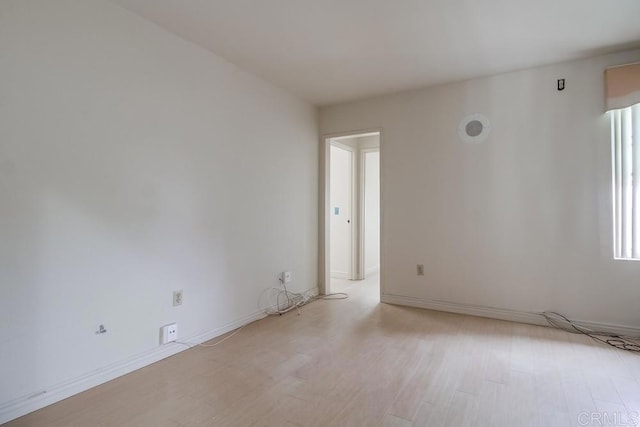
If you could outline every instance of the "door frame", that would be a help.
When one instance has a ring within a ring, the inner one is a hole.
[[[384,197],[383,162],[384,156],[383,129],[379,127],[352,131],[329,133],[321,135],[320,148],[319,187],[319,207],[318,270],[318,283],[319,293],[323,295],[331,293],[330,284],[330,171],[330,147],[333,139],[354,137],[375,134],[379,134],[380,170],[380,284],[380,298],[384,293],[385,286],[384,263],[385,245],[384,222]]]
[[[358,264],[361,268],[356,279],[362,279],[366,278],[365,254],[366,240],[365,226],[366,214],[365,204],[366,200],[365,196],[366,190],[366,155],[372,153],[380,153],[380,145],[376,148],[362,148],[359,150],[360,154],[359,163],[360,167],[359,174],[359,180],[361,184],[359,190],[358,199],[357,203],[359,207],[359,219],[359,233],[356,242],[359,246],[358,251],[355,255],[359,255]],[[379,197],[379,213],[381,210],[381,200]],[[381,240],[381,236],[379,233],[379,241]],[[381,192],[381,187],[379,187],[379,192]],[[379,265],[381,264],[381,260],[379,259]],[[378,254],[381,255],[381,249]]]

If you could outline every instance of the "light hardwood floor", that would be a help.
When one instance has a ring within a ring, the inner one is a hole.
[[[185,425],[238,426],[323,426],[342,425],[365,426],[556,426],[613,425],[598,422],[604,415],[620,425],[631,425],[640,411],[640,356],[599,345],[586,337],[542,327],[382,304],[378,303],[375,280],[338,285],[350,292],[350,300],[318,301],[303,308],[300,317],[296,312],[255,322],[216,347],[192,349],[28,415],[8,424],[12,426],[177,426]]]

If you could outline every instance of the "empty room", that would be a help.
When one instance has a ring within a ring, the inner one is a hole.
[[[640,425],[640,2],[636,0],[341,0],[0,0],[0,425],[37,426],[631,426]]]

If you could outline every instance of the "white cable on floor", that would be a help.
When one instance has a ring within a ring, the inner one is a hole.
[[[286,286],[283,282],[283,288],[271,287],[270,291],[274,290],[278,292],[276,301],[276,305],[272,304],[271,298],[269,298],[270,307],[264,312],[269,315],[282,315],[294,309],[298,309],[298,314],[300,315],[299,308],[317,299],[331,300],[348,298],[348,294],[343,292],[332,293],[323,295],[311,296],[305,296],[304,294],[291,292],[286,289]],[[239,333],[246,325],[243,325],[224,338],[212,344],[203,344],[174,341],[178,344],[184,345],[190,348],[195,347],[213,347],[218,345],[229,339]],[[280,299],[287,299],[287,306],[280,308]],[[274,310],[269,312],[269,309]]]
[[[213,347],[218,345],[239,333],[246,325],[243,325],[237,329],[232,333],[226,337],[212,344],[206,344],[190,343],[186,342],[174,341],[178,344],[184,345],[189,347],[190,348],[195,347],[193,346],[206,347]]]
[[[271,315],[282,315],[297,308],[299,316],[300,314],[299,308],[317,299],[323,299],[327,300],[338,299],[347,299],[349,294],[341,292],[316,296],[307,296],[301,293],[295,293],[287,290],[286,285],[281,279],[279,279],[282,284],[282,288],[273,287],[269,289],[268,300],[270,305],[265,311],[266,314]],[[273,290],[277,292],[275,305],[273,304],[272,297]],[[281,304],[281,300],[287,303],[283,307]]]
[[[577,324],[563,315],[556,312],[545,311],[541,314],[547,321],[550,325],[558,329],[573,333],[579,333],[587,336],[601,343],[606,344],[619,349],[636,353],[640,353],[640,337],[632,337],[601,331],[596,331]]]

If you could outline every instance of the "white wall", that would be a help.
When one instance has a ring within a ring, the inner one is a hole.
[[[383,225],[382,248],[383,293],[418,301],[442,301],[531,312],[554,309],[576,319],[639,327],[640,317],[636,302],[640,301],[640,262],[613,261],[612,257],[609,122],[603,111],[603,73],[605,66],[640,61],[640,51],[636,51],[537,68],[421,90],[412,91],[321,109],[321,133],[326,134],[382,127],[384,143],[381,148],[381,173]],[[457,140],[457,124],[466,114],[482,112],[492,120],[493,132],[487,141],[479,145],[464,145]],[[566,91],[556,92],[557,78],[566,78]],[[415,276],[417,263],[425,264],[425,277]]]
[[[330,265],[332,277],[347,279],[351,278],[350,274],[352,229],[351,217],[352,193],[353,153],[349,150],[331,145],[330,180],[330,216],[331,220],[330,229]],[[335,208],[338,208],[338,215],[335,214]]]
[[[176,320],[183,338],[233,325],[256,316],[261,291],[276,284],[279,271],[287,269],[294,273],[293,291],[317,287],[318,134],[315,108],[217,57],[108,2],[76,0],[41,1],[7,0],[0,2],[0,286],[0,411],[12,410],[9,401],[40,392],[157,348],[159,326]],[[184,305],[172,308],[172,290],[184,290]],[[107,335],[93,334],[100,323],[106,324]]]
[[[365,277],[369,274],[379,271],[380,247],[379,243],[380,237],[380,201],[379,192],[380,188],[379,173],[379,152],[364,152],[364,265]]]

